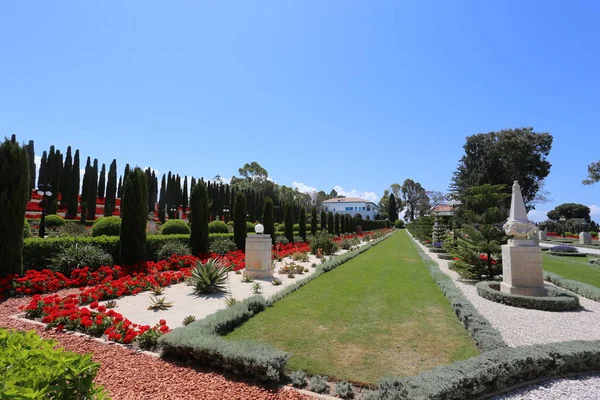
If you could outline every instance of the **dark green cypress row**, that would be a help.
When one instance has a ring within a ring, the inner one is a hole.
[[[326,231],[327,229],[327,215],[325,211],[323,210],[321,210],[320,217],[321,231]]]
[[[274,207],[272,199],[270,197],[266,197],[264,201],[263,217],[264,233],[271,235],[272,243],[276,242],[275,241],[275,228],[274,223],[275,225],[274,214]]]
[[[99,198],[104,199],[106,190],[106,168],[104,163],[103,163],[100,171],[98,185],[98,189],[97,193]]]
[[[189,203],[188,184],[188,179],[186,175],[183,182],[183,187],[182,206],[184,214],[188,211],[187,210]]]
[[[238,249],[245,250],[245,243],[247,234],[246,231],[246,198],[243,192],[239,191],[236,195],[234,205],[235,214],[234,217],[234,240]]]
[[[89,185],[87,195],[87,214],[86,218],[89,220],[94,220],[96,211],[97,198],[98,182],[98,160],[94,158],[93,166],[90,171],[89,180]]]
[[[166,219],[165,213],[166,201],[166,176],[163,174],[161,182],[160,195],[158,207],[158,217],[161,222],[164,223]]]
[[[113,211],[115,210],[116,201],[117,181],[117,168],[116,161],[114,158],[109,167],[109,170],[107,180],[106,195],[104,213],[105,216],[111,216]]]
[[[329,212],[327,218],[327,225],[328,233],[330,234],[335,234],[334,217],[332,212]]]
[[[70,218],[76,219],[77,217],[79,202],[80,171],[80,159],[79,150],[76,150],[73,158],[73,162],[70,171],[65,170],[65,179],[68,179],[69,183],[68,184],[69,186],[67,204],[67,213]]]
[[[127,178],[130,173],[130,168],[129,164],[126,164],[124,171],[123,178],[123,183],[124,185]]]
[[[191,223],[191,229],[190,242],[192,250],[192,253],[197,255],[208,252],[209,240],[209,233],[208,229],[209,219],[209,202],[207,188],[207,186],[202,178],[195,186],[190,199]]]
[[[316,235],[318,227],[317,214],[317,212],[316,207],[312,207],[311,214],[311,233],[314,237]]]
[[[285,236],[291,244],[293,241],[293,236],[294,213],[294,205],[290,202],[285,202],[285,214],[284,218],[285,230]]]
[[[30,189],[33,190],[35,189],[36,179],[35,156],[34,143],[34,140],[30,140],[27,146],[27,151],[29,159],[30,182]],[[31,196],[31,191],[30,193],[30,198]]]
[[[183,195],[182,190],[181,179],[179,175],[177,175],[176,180],[175,192],[176,202],[176,208],[179,209],[179,208],[182,204],[182,199]],[[179,215],[177,211],[176,216],[176,218],[179,218]]]
[[[305,242],[306,240],[306,212],[304,207],[300,207],[299,227],[299,235]]]
[[[353,233],[352,224],[352,219],[350,215],[348,214],[345,215],[346,225],[346,232],[349,233]]]
[[[119,176],[117,191],[117,198],[121,199],[122,198],[123,190],[123,185],[122,176]]]
[[[335,234],[339,236],[341,232],[340,228],[340,216],[337,212],[334,217],[334,224]]]
[[[72,200],[72,194],[73,188],[71,184],[73,161],[71,148],[72,147],[68,146],[64,162],[63,175],[60,183],[62,196],[62,201],[61,203],[65,205],[67,210],[66,215],[67,218],[73,218],[69,211],[72,207],[70,209],[70,203]]]
[[[347,232],[345,215],[340,215],[340,232],[341,234],[345,234]]]
[[[85,216],[87,216],[87,204],[89,191],[90,181],[90,176],[92,172],[91,161],[90,163],[90,158],[88,155],[86,165],[84,171],[84,175],[82,184],[81,197],[81,204],[86,203],[86,211]],[[82,210],[82,217],[84,216],[83,209]]]
[[[29,159],[27,149],[17,144],[15,135],[10,139],[6,139],[0,146],[0,268],[0,279],[9,274],[23,274],[23,240],[24,219],[27,203],[31,193],[30,184]]]
[[[152,173],[152,193],[151,212],[154,212],[156,205],[158,201],[158,180],[156,175],[154,171]]]
[[[130,172],[125,182],[121,207],[121,217],[122,219],[120,233],[120,250],[121,262],[127,265],[144,262],[146,261],[146,237],[147,215],[147,181],[141,168],[136,168]]]
[[[39,187],[48,183],[47,172],[47,152],[43,150],[43,155],[42,155],[39,168],[38,181],[38,187]]]

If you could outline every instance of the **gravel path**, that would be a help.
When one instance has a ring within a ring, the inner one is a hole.
[[[250,383],[229,380],[217,373],[207,372],[199,372],[187,367],[179,367],[155,357],[150,356],[116,345],[103,344],[87,337],[57,333],[52,330],[44,331],[42,326],[10,318],[19,312],[18,307],[28,302],[29,298],[10,299],[0,304],[0,327],[24,330],[35,330],[43,337],[57,340],[60,346],[77,353],[93,353],[93,360],[102,364],[95,381],[108,390],[111,398],[116,400],[151,399],[204,399],[208,400],[229,399],[307,400],[311,398],[295,391],[282,389],[269,389]],[[63,291],[58,294],[66,294],[70,291]]]
[[[562,400],[566,399],[589,400],[596,400],[600,399],[600,377],[592,375],[585,375],[583,376],[545,381],[537,384],[526,386],[509,393],[493,397],[491,400]]]

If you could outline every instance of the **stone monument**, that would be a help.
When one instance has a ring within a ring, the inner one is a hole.
[[[504,226],[505,233],[514,237],[502,246],[503,276],[503,281],[500,285],[500,290],[506,293],[530,296],[546,296],[543,278],[541,248],[532,240],[526,238],[534,232],[536,228],[528,219],[519,184],[515,181],[512,188],[512,195],[509,219]]]
[[[540,241],[544,241],[547,240],[547,232],[544,230],[540,230],[538,233],[538,238]]]
[[[591,233],[589,232],[580,232],[579,235],[579,244],[586,245],[590,245],[592,244],[592,240]]]
[[[246,239],[245,262],[245,267],[243,275],[250,278],[271,278],[273,275],[273,271],[271,267],[271,262],[272,258],[271,254],[272,242],[270,234],[263,234],[265,228],[260,223],[255,226],[256,235],[249,235]]]

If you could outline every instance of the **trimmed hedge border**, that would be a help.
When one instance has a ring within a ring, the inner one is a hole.
[[[585,257],[588,255],[585,253],[580,253],[568,252],[564,252],[548,251],[548,254],[555,256],[572,257]]]
[[[334,257],[317,267],[314,273],[285,288],[268,299],[258,296],[253,296],[228,308],[212,314],[204,319],[176,329],[160,338],[159,343],[162,347],[161,357],[184,362],[191,365],[209,366],[246,377],[250,377],[263,381],[279,382],[284,375],[284,369],[290,355],[271,346],[248,341],[230,341],[219,337],[230,332],[267,307],[303,286],[317,277],[331,270],[366,251],[391,236],[391,233],[359,248],[339,256]]]
[[[594,301],[600,301],[600,288],[583,282],[568,279],[556,274],[548,272],[544,272],[544,279],[562,288],[570,291],[576,293],[581,296]]]
[[[541,310],[546,311],[573,311],[580,308],[579,299],[563,290],[550,287],[546,288],[548,295],[547,297],[528,296],[504,293],[500,291],[500,282],[490,281],[483,281],[476,284],[477,291],[478,295],[488,300],[498,303],[520,308]]]
[[[451,254],[447,253],[438,253],[437,255],[438,259],[445,260],[453,260],[453,256]]]
[[[447,366],[437,367],[414,377],[402,378],[386,378],[379,383],[380,398],[391,399],[415,399],[450,400],[471,399],[504,391],[540,378],[553,378],[575,373],[586,373],[600,371],[600,341],[572,341],[566,342],[508,348],[486,352],[466,360],[456,362]]]
[[[475,308],[472,303],[468,300],[450,277],[441,271],[437,263],[428,256],[417,244],[413,242],[414,246],[425,263],[433,279],[449,302],[455,313],[466,329],[478,348],[482,351],[488,351],[506,348],[508,347],[502,338],[498,330],[493,327]]]

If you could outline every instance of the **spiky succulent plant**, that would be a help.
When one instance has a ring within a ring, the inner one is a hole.
[[[207,294],[225,292],[228,278],[228,268],[218,260],[214,259],[209,259],[204,263],[198,262],[191,272],[190,282],[194,289],[194,293],[199,294]]]

